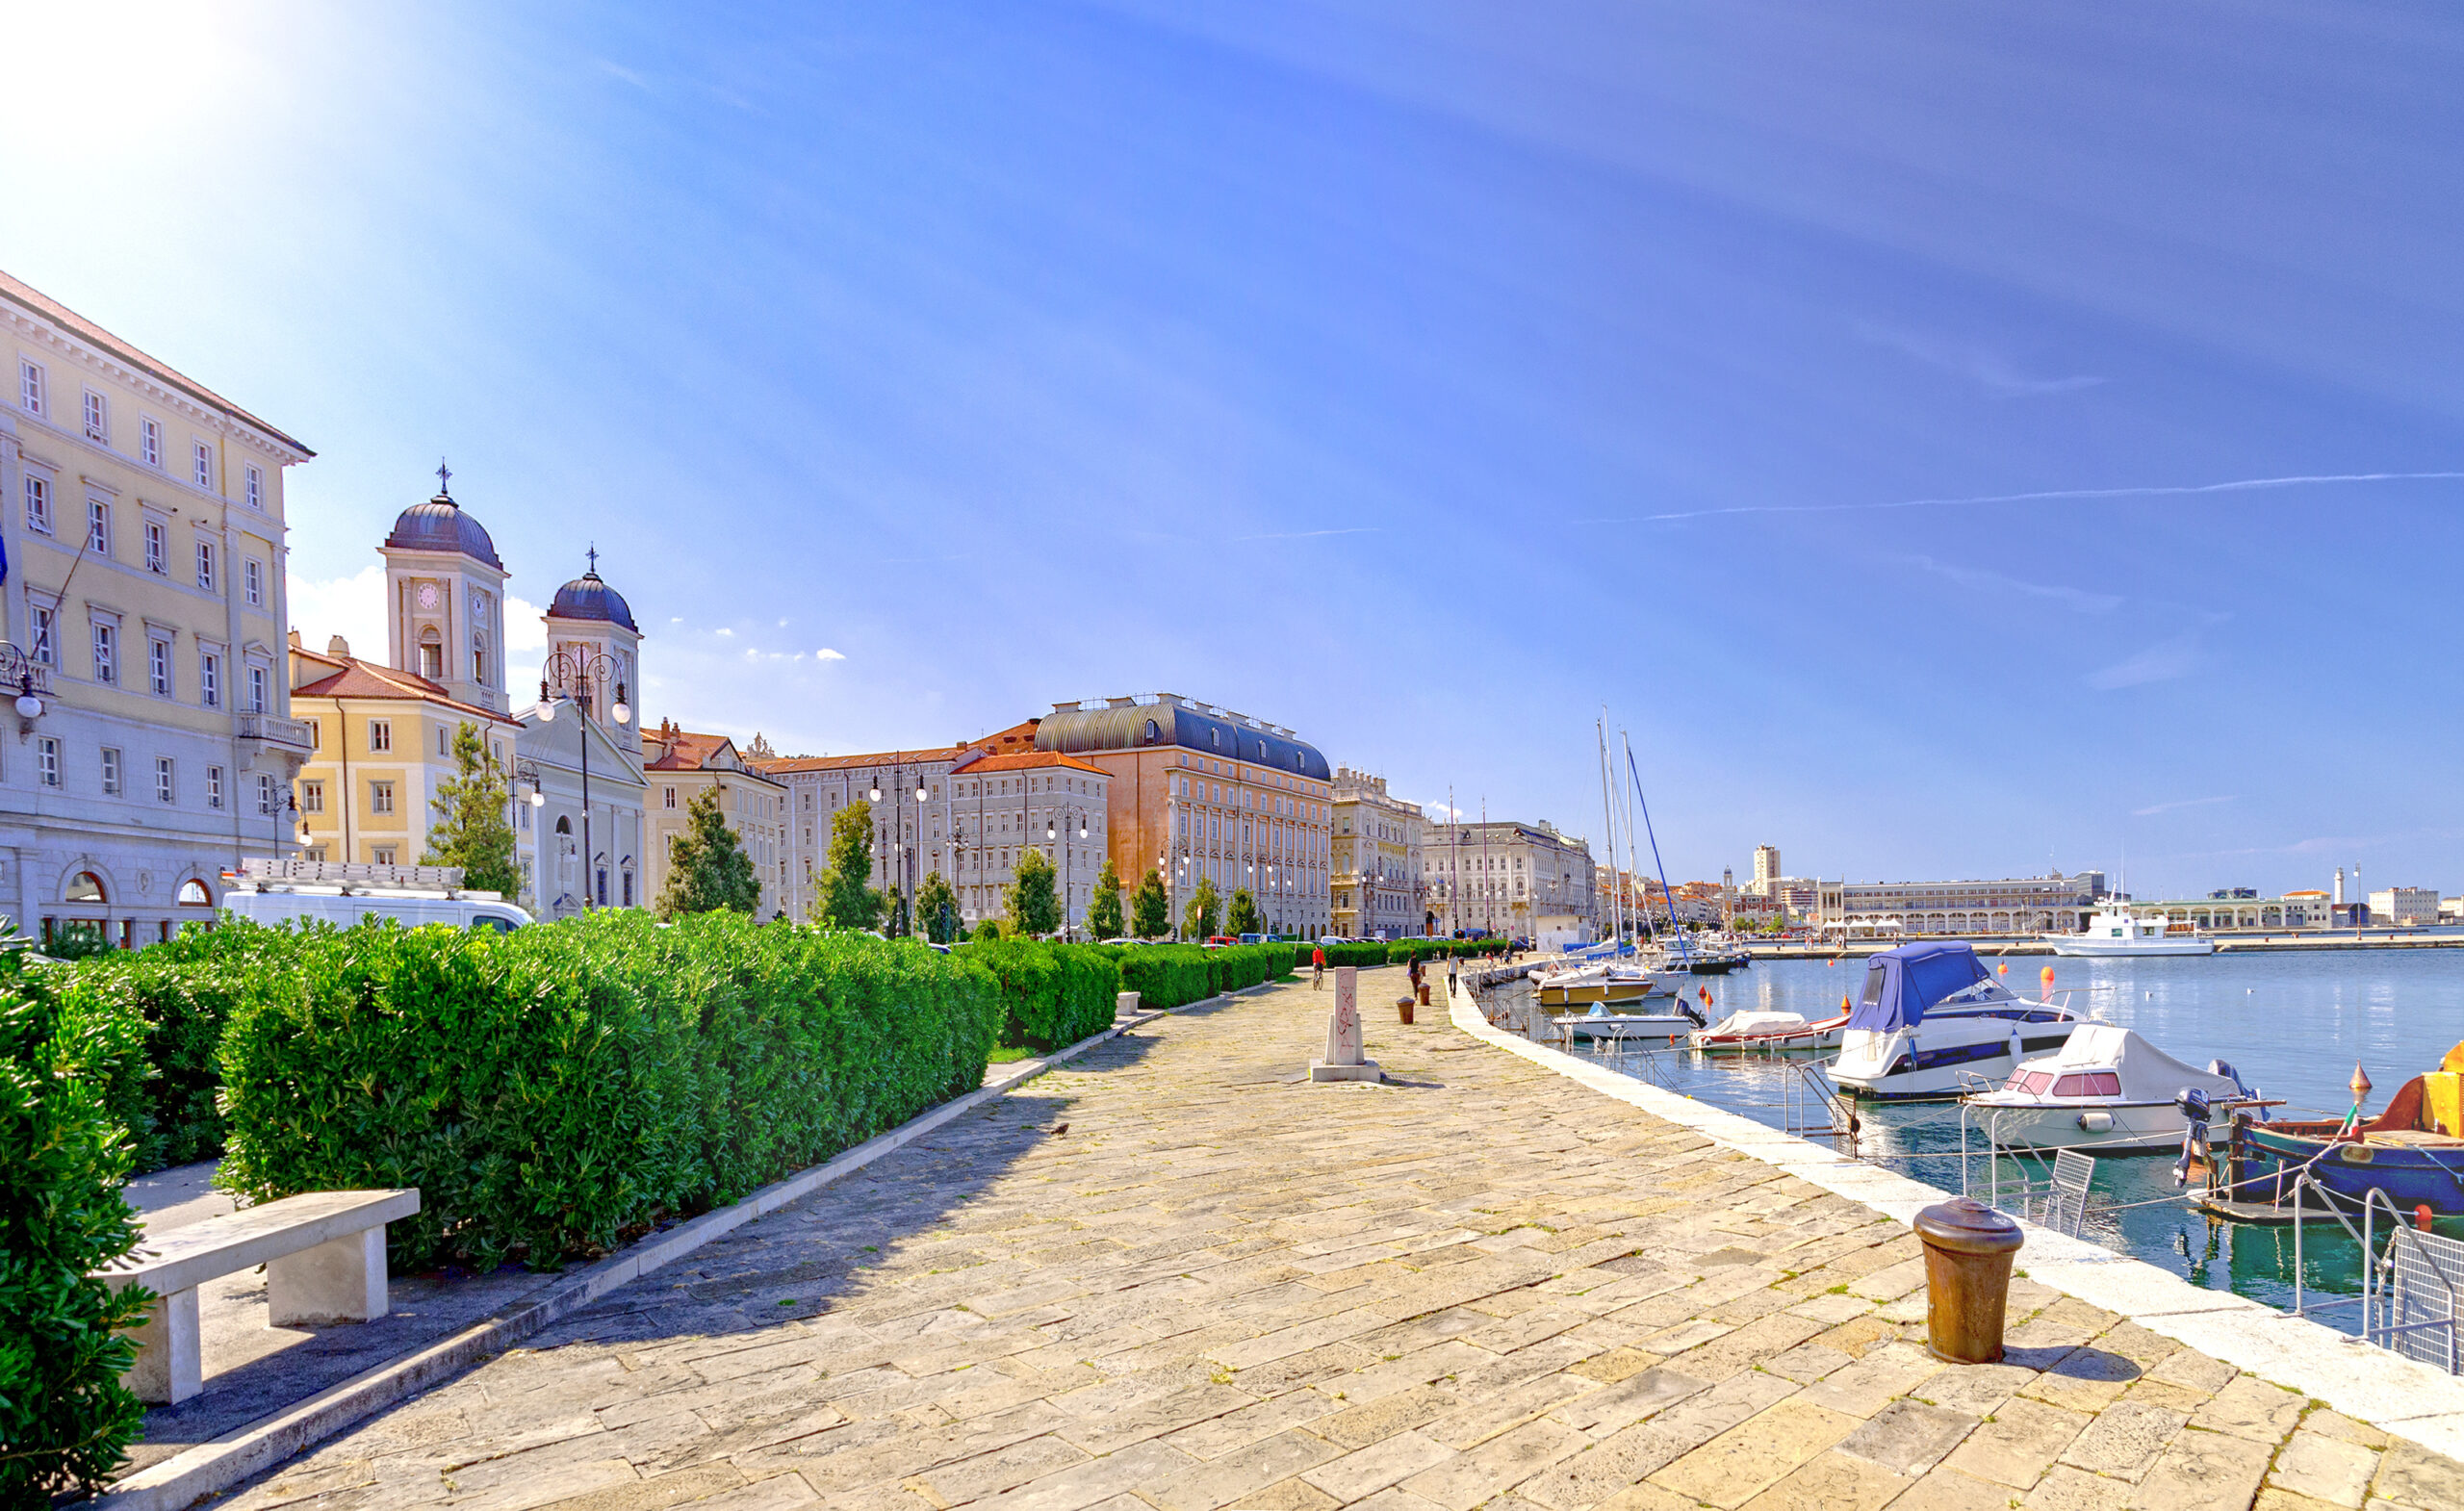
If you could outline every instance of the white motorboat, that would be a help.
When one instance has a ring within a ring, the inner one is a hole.
[[[1838,1048],[1848,1017],[1841,1013],[1817,1022],[1809,1022],[1802,1013],[1750,1009],[1734,1012],[1719,1022],[1691,1034],[1689,1043],[1697,1050],[1817,1050]]]
[[[2057,1055],[2021,1063],[2000,1088],[1964,1097],[1964,1115],[1997,1146],[2041,1149],[2093,1148],[2102,1153],[2172,1151],[2181,1147],[2191,1120],[2179,1104],[2186,1090],[2196,1089],[2216,1108],[2249,1101],[2257,1096],[2224,1061],[2213,1061],[2204,1072],[2175,1060],[2128,1028],[2088,1022],[2076,1028]],[[2219,1114],[2208,1126],[2212,1141],[2229,1135],[2230,1118]]]
[[[1543,1008],[1582,1007],[1598,1003],[1638,1003],[1655,996],[1674,996],[1691,981],[1685,973],[1652,969],[1636,961],[1611,959],[1579,959],[1532,969],[1528,974],[1535,986],[1537,1000]]]
[[[2159,956],[2205,956],[2217,952],[2215,940],[2193,933],[2171,934],[2166,922],[2143,918],[2124,908],[2109,908],[2092,914],[2086,929],[2077,935],[2047,935],[2046,941],[2058,956],[2102,958]]]
[[[1682,1038],[1701,1026],[1701,1018],[1681,1007],[1681,1014],[1633,1014],[1610,1012],[1604,1003],[1595,1003],[1586,1014],[1551,1017],[1549,1021],[1562,1033],[1583,1039],[1654,1039],[1674,1041]]]
[[[1831,1077],[1843,1091],[1879,1098],[1938,1098],[1959,1095],[1965,1076],[1999,1081],[2028,1057],[2060,1048],[2081,1018],[2064,1006],[2016,997],[1985,967],[1968,942],[1905,945],[1869,957],[1862,994],[1849,1013]]]

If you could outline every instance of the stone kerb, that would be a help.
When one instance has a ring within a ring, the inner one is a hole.
[[[2464,1380],[2320,1324],[2228,1293],[2206,1290],[2151,1265],[2032,1223],[2023,1223],[2027,1241],[2017,1262],[2030,1279],[2124,1318],[2163,1337],[2319,1400],[2339,1413],[2451,1457],[2464,1457]],[[1695,1131],[1710,1140],[1884,1214],[1903,1225],[1949,1192],[1560,1051],[1495,1029],[1464,991],[1449,997],[1450,1018],[1458,1030],[1621,1101]]]

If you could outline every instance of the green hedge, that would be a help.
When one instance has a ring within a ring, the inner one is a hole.
[[[389,1229],[392,1263],[406,1271],[451,1260],[486,1269],[512,1257],[540,1269],[602,1252],[663,1220],[727,1203],[978,1086],[1002,1018],[1001,987],[988,969],[915,942],[752,920],[732,912],[687,915],[663,928],[643,912],[615,910],[504,935],[387,926],[318,931],[264,944],[269,958],[288,951],[287,969],[252,971],[224,1037],[225,1183],[254,1201],[321,1189],[418,1186],[423,1211]]]
[[[1141,992],[1141,1007],[1169,1009],[1278,978],[1291,970],[1297,946],[1280,943],[1213,948],[1189,944],[1099,947],[1118,962],[1124,988]]]
[[[43,1505],[56,1494],[94,1486],[115,1469],[141,1424],[145,1408],[118,1381],[135,1357],[133,1343],[117,1331],[141,1319],[152,1295],[138,1287],[115,1293],[88,1273],[135,1247],[141,1230],[117,1190],[130,1170],[130,1151],[112,1098],[143,1059],[143,1027],[127,1014],[54,993],[70,973],[66,966],[28,966],[22,940],[0,949],[0,1166],[8,1175],[0,1184],[0,1505]]]
[[[987,968],[999,982],[1005,1012],[999,1041],[1006,1046],[1052,1049],[1070,1044],[1108,1028],[1115,1019],[1117,994],[1125,988],[1116,952],[1090,945],[1050,944],[1022,938],[955,945],[952,954]]]

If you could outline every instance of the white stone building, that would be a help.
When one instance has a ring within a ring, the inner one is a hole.
[[[1542,933],[1570,932],[1588,936],[1593,928],[1596,909],[1594,863],[1585,839],[1559,833],[1548,820],[1433,823],[1423,833],[1423,853],[1428,909],[1438,914],[1440,934],[1470,930],[1536,938]]]

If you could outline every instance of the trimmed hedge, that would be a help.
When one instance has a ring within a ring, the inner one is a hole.
[[[0,948],[0,1165],[9,1175],[0,1185],[0,1505],[43,1505],[56,1494],[96,1486],[116,1465],[142,1423],[144,1408],[118,1379],[135,1359],[135,1344],[117,1330],[141,1321],[153,1296],[140,1287],[115,1293],[88,1273],[135,1247],[141,1229],[117,1190],[129,1171],[130,1151],[111,1100],[143,1060],[143,1027],[128,1015],[54,992],[69,974],[65,965],[29,966],[23,940]]]
[[[543,1269],[600,1253],[661,1221],[726,1204],[979,1085],[1003,1014],[1000,984],[985,966],[911,942],[778,923],[762,926],[731,911],[686,915],[664,927],[636,910],[614,910],[507,934],[368,926],[263,940],[269,959],[289,950],[285,968],[251,971],[220,1048],[228,1147],[221,1181],[254,1201],[313,1190],[418,1186],[423,1211],[389,1229],[392,1264],[411,1272],[450,1261],[485,1269],[512,1258]]]
[[[1168,1009],[1184,1006],[1218,994],[1279,978],[1293,968],[1296,946],[1271,943],[1213,948],[1189,944],[1098,947],[1117,960],[1124,988],[1141,992],[1141,1007]]]
[[[245,984],[258,973],[284,969],[290,951],[288,935],[263,929],[195,930],[139,951],[114,950],[81,960],[59,975],[61,992],[83,1012],[123,1017],[142,1035],[142,1052],[114,1066],[106,1085],[110,1110],[129,1135],[135,1175],[212,1158],[222,1151],[222,1116],[217,1102],[221,1081],[217,1055],[225,1023],[240,1001]]]
[[[1122,971],[1113,952],[1091,945],[1053,944],[1025,939],[1003,939],[954,946],[952,954],[988,969],[999,982],[1005,1013],[999,1037],[1002,1045],[1047,1050],[1073,1043],[1109,1027],[1115,1019],[1117,994],[1124,989]]]

